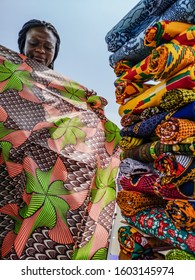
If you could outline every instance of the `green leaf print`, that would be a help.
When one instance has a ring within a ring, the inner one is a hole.
[[[110,143],[111,142],[114,140],[114,147],[116,147],[119,142],[121,138],[120,134],[120,130],[117,126],[117,125],[110,121],[107,121],[105,124],[105,129],[106,129],[105,133],[106,137],[106,141]]]
[[[7,81],[5,85],[2,90],[2,92],[7,90],[8,89],[14,89],[18,91],[21,91],[23,88],[23,83],[24,83],[28,85],[32,84],[28,81],[32,80],[32,79],[29,72],[28,71],[16,70],[22,65],[15,65],[8,61],[6,61],[5,60],[4,65],[0,65],[0,82]]]
[[[55,123],[56,127],[54,128],[50,128],[50,134],[52,139],[56,139],[55,140],[60,138],[63,137],[62,142],[62,148],[67,145],[70,144],[76,145],[78,139],[82,141],[84,141],[86,134],[81,128],[84,126],[82,122],[81,122],[79,118],[75,117],[76,118],[67,118],[61,119],[56,122]]]

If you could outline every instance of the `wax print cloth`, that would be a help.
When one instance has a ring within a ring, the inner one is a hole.
[[[192,104],[192,108],[190,108],[191,106],[191,102],[195,101],[195,91],[194,89],[192,90],[184,88],[175,88],[175,89],[167,91],[162,97],[160,101],[159,107],[167,111],[171,111],[179,108],[187,104],[187,106],[185,106],[187,112],[191,111],[193,115],[194,110],[194,106]],[[190,113],[189,115],[187,118],[191,117],[190,116]]]
[[[110,66],[114,68],[117,62],[121,60],[130,60],[134,65],[145,58],[151,52],[151,47],[145,46],[144,43],[144,39],[146,30],[153,26],[157,22],[165,20],[171,21],[175,21],[189,23],[193,25],[195,22],[194,10],[195,8],[195,0],[190,1],[186,0],[176,0],[173,4],[160,15],[155,17],[156,18],[147,25],[143,30],[141,25],[138,25],[137,34],[133,36],[127,41],[117,50],[112,53],[109,58],[109,62]]]
[[[139,229],[143,232],[150,235],[155,236],[167,243],[177,248],[185,251],[195,256],[195,230],[178,229],[173,222],[170,217],[168,217],[165,211],[165,207],[158,207],[156,208],[149,208],[141,211],[135,215],[126,217],[123,213],[124,218],[130,226],[134,226]]]
[[[144,40],[144,44],[145,46],[156,47],[162,44],[169,42],[175,37],[190,27],[192,25],[184,22],[171,21],[163,20],[165,21],[157,22],[153,25],[155,26],[152,26],[146,30]]]
[[[115,73],[117,78],[114,82],[116,102],[120,105],[118,113],[121,117],[122,128],[120,132],[121,138],[119,145],[122,151],[120,155],[121,162],[116,179],[118,190],[116,201],[124,219],[122,222],[144,234],[163,240],[175,249],[177,248],[188,254],[195,255],[194,243],[195,231],[194,160],[195,155],[194,140],[195,131],[194,126],[194,85],[194,72],[195,18],[194,14],[195,6],[195,1],[177,0],[158,15],[154,14],[146,21],[148,25],[143,28],[144,21],[138,19],[137,34],[128,33],[128,25],[125,26],[126,30],[121,30],[118,24],[118,33],[112,37],[111,48],[112,53],[109,58],[109,62]],[[122,228],[119,234],[119,243],[120,247],[119,258],[129,260],[133,258],[145,259],[143,247],[133,241],[127,229]],[[140,247],[140,256],[136,255]],[[141,13],[140,9],[137,13]]]
[[[131,148],[133,149],[126,150],[121,153],[121,159],[123,159],[128,158],[128,157],[138,161],[145,162],[154,162],[154,158],[155,159],[161,154],[171,152],[169,153],[180,154],[190,156],[195,156],[195,138],[193,137],[189,137],[176,144],[168,145],[170,144],[164,144],[159,141],[161,140],[141,144],[141,145]]]
[[[154,162],[153,165],[151,165],[134,160],[131,158],[127,158],[121,161],[119,166],[119,170],[117,176],[117,183],[119,190],[134,191],[155,196],[156,195],[168,199],[177,199],[175,198],[191,200],[195,198],[194,193],[194,188],[193,175],[190,177],[188,173],[189,169],[193,169],[194,162],[192,158],[184,156],[185,155],[177,156],[164,154],[159,156]],[[173,181],[177,182],[174,186]],[[164,162],[160,162],[161,158]]]
[[[117,179],[117,183],[119,180],[119,185],[123,190],[130,191],[134,191],[148,195],[156,196],[154,195],[156,195],[163,198],[164,199],[183,199],[187,200],[194,199],[193,191],[194,187],[193,180],[189,183],[189,180],[185,185],[185,183],[180,185],[180,186],[173,188],[168,185],[168,184],[163,186],[163,188],[160,184],[156,184],[159,177],[159,176],[155,174],[150,173],[152,174],[146,173],[148,174],[138,175],[134,175],[129,178],[122,176]]]
[[[131,81],[144,82],[150,80],[160,80],[169,78],[175,74],[182,69],[186,67],[190,64],[194,63],[195,48],[188,46],[184,45],[180,45],[170,42],[171,43],[166,43],[152,50],[151,54],[145,59],[140,62],[131,68],[124,72],[122,74],[115,82],[115,86],[120,85],[120,83],[126,81],[126,80]]]
[[[120,135],[123,136],[129,136],[141,138],[150,138],[155,131],[156,127],[164,120],[166,115],[167,115],[167,112],[165,112],[152,116],[150,118],[125,127],[120,130]]]
[[[129,226],[121,226],[118,231],[118,239],[120,247],[120,250],[129,257],[129,259],[137,260],[137,259],[141,260],[145,260],[156,259],[156,257],[155,253],[159,251],[169,250],[171,246],[167,244],[155,237],[147,236],[141,233],[141,232],[134,228]],[[160,259],[164,259],[162,254]]]
[[[177,0],[162,0],[158,1],[154,0],[141,0],[136,4],[134,8],[129,11],[107,34],[105,37],[105,40],[107,44],[108,50],[113,52],[120,48],[123,44],[131,38],[139,34],[139,32],[146,29],[150,22],[154,21],[158,15],[159,15],[172,5]]]
[[[179,45],[172,43],[166,43],[152,50],[151,54],[143,60],[131,68],[130,68],[125,71],[116,79],[114,83],[116,88],[116,102],[120,104],[124,104],[143,93],[148,89],[152,87],[144,83],[150,80],[159,81],[169,78],[183,69],[189,65],[195,62],[195,48],[193,47],[183,45]]]
[[[176,227],[179,229],[194,230],[195,228],[195,203],[194,201],[190,201],[178,199],[174,199],[176,200],[170,200],[168,201],[166,206],[165,211],[168,217],[170,217]]]
[[[165,259],[168,260],[195,260],[195,257],[191,254],[188,253],[183,250],[175,249],[170,250],[165,256]]]
[[[124,115],[121,119],[121,125],[124,127],[134,124],[141,121],[146,120],[151,117],[161,113],[162,112],[161,108],[157,107],[150,107],[152,108],[147,108],[140,113],[142,114],[136,114],[128,113]]]
[[[155,130],[155,131],[161,142],[161,143],[168,144],[176,144],[187,138],[195,135],[195,125],[194,121],[188,120],[189,119],[185,119],[173,118],[173,117],[169,119],[161,122],[162,123],[158,124]]]
[[[119,161],[119,151],[118,142],[120,138],[118,127],[106,118],[104,111],[107,101],[82,85],[44,66],[0,45],[0,196],[0,237],[1,259],[31,260],[44,259],[106,259],[115,204],[115,182]]]
[[[122,189],[118,192],[117,196],[116,201],[121,210],[121,213],[128,217],[128,216],[132,216],[137,214],[138,213],[142,210],[149,208],[156,207],[165,206],[166,204],[165,200],[160,197],[148,194],[140,193],[136,191],[127,191]]]
[[[181,70],[171,77],[161,81],[159,84],[153,86],[149,89],[144,92],[143,93],[124,104],[119,107],[119,114],[121,117],[127,113],[140,113],[145,109],[151,107],[159,106],[160,103],[162,98],[167,91],[174,89],[180,88],[191,89],[195,89],[195,76],[194,74],[195,64],[190,65]]]
[[[133,137],[129,136],[124,136],[124,138],[123,136],[119,142],[119,145],[121,149],[121,150],[125,151],[141,145],[144,141],[144,139],[142,138]]]

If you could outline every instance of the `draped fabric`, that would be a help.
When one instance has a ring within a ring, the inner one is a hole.
[[[118,144],[120,137],[118,127],[105,117],[104,111],[107,101],[82,85],[42,65],[0,45],[0,193],[1,197],[0,208],[0,237],[1,259],[31,259],[61,259],[65,260],[74,259],[106,259],[115,205],[115,179],[118,168],[120,151]]]
[[[186,252],[182,255],[186,258],[185,254],[195,255],[195,209],[194,180],[195,148],[194,143],[195,131],[194,127],[195,113],[194,107],[195,73],[194,49],[195,43],[195,1],[176,0],[163,10],[159,8],[159,13],[154,13],[151,7],[152,16],[144,22],[141,17],[142,11],[137,8],[143,5],[146,10],[143,14],[147,14],[148,1],[141,1],[122,20],[119,25],[113,28],[118,28],[118,35],[112,37],[112,53],[109,58],[109,63],[118,78],[114,81],[116,102],[120,105],[118,112],[121,118],[121,128],[120,133],[122,137],[118,144],[121,148],[119,169],[116,179],[118,190],[116,202],[127,226],[138,229],[139,233],[153,236],[171,245],[175,249]],[[122,239],[118,238],[120,249],[119,257],[126,259],[137,257],[137,244],[131,248],[131,253],[127,252],[127,248],[123,248],[121,244]],[[132,15],[136,15],[135,10],[141,18],[137,21],[137,34],[128,32],[136,24]],[[132,235],[125,230],[126,237],[123,241],[129,240],[129,245],[132,240]],[[141,255],[144,260],[144,249],[140,246]],[[122,31],[123,20],[127,24]],[[120,35],[125,34],[122,41]]]

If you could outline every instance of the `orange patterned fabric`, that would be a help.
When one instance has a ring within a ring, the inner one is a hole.
[[[132,191],[120,190],[117,195],[116,201],[121,210],[122,214],[123,214],[128,217],[128,216],[132,216],[142,210],[153,207],[159,207],[164,205],[167,203],[161,198],[156,196],[152,196],[141,193],[136,192]]]
[[[195,135],[195,125],[194,121],[191,121],[187,119],[170,118],[170,119],[167,120],[158,125],[155,131],[157,136],[160,138],[160,142],[164,144],[176,144],[187,138],[192,136]]]
[[[179,229],[185,228],[187,230],[191,230],[195,229],[195,211],[194,204],[192,204],[188,201],[178,199],[176,200],[171,200],[167,202],[166,209],[165,208],[166,213],[171,219],[176,227]]]

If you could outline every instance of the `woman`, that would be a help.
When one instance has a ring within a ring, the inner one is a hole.
[[[60,43],[60,38],[57,31],[54,26],[50,23],[43,21],[32,19],[24,24],[18,35],[18,44],[20,53],[21,53],[32,59],[33,59],[47,66],[52,69],[54,68],[54,62],[57,57],[59,51]]]

